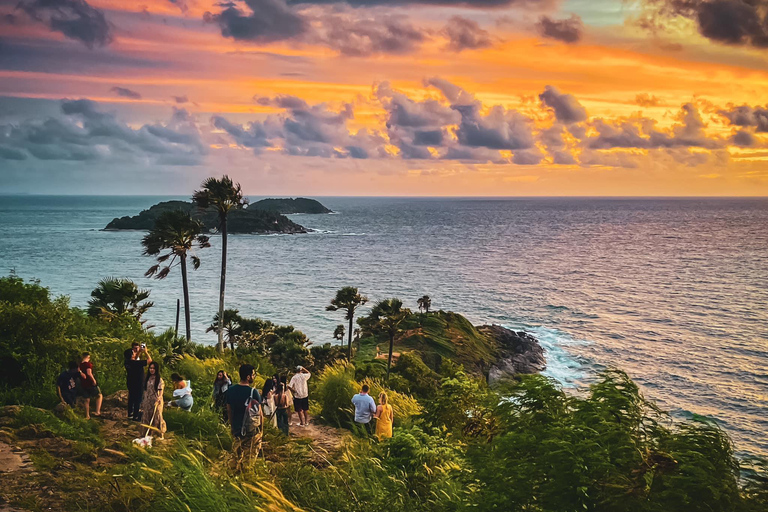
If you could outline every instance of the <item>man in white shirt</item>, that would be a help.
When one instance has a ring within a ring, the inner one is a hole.
[[[302,366],[298,366],[296,374],[291,379],[288,386],[293,395],[294,408],[299,418],[299,426],[303,427],[308,425],[308,421],[307,412],[309,408],[308,397],[308,387],[307,382],[311,375],[309,371]]]

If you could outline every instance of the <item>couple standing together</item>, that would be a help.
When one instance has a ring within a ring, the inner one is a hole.
[[[392,437],[393,411],[392,407],[388,403],[388,398],[385,392],[380,393],[379,398],[380,403],[377,408],[375,401],[369,394],[369,385],[362,385],[360,393],[353,396],[352,403],[355,408],[355,415],[354,420],[357,427],[365,432],[369,435],[373,435],[374,431],[371,423],[373,419],[377,419],[376,423],[375,434],[379,440]]]

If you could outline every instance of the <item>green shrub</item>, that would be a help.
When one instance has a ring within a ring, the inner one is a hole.
[[[68,408],[58,417],[49,411],[23,405],[13,417],[12,424],[15,428],[29,427],[30,431],[34,431],[37,437],[43,437],[47,434],[64,438],[74,441],[86,442],[96,446],[103,446],[103,441],[99,436],[99,426],[97,422],[84,419]]]
[[[320,404],[320,414],[324,420],[333,425],[338,426],[351,427],[354,419],[354,411],[351,401],[353,395],[359,392],[359,385],[354,379],[354,366],[344,361],[340,361],[327,367],[320,375],[309,381],[312,387],[311,392],[314,401]]]

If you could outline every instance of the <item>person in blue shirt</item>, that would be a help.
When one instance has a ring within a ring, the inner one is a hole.
[[[361,389],[360,393],[354,395],[351,401],[355,408],[354,422],[359,429],[369,435],[373,435],[372,421],[377,409],[374,399],[369,394],[369,385],[363,385]]]

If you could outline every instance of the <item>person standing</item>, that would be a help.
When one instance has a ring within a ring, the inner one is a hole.
[[[267,378],[261,392],[262,401],[263,403],[262,408],[264,417],[266,422],[271,424],[273,427],[277,428],[277,419],[275,405],[275,386],[273,378]]]
[[[377,409],[375,402],[369,394],[369,385],[363,385],[360,392],[352,397],[351,401],[355,409],[354,421],[357,427],[368,435],[372,435],[372,430],[371,421],[376,413]]]
[[[143,397],[141,405],[142,411],[142,424],[149,427],[149,430],[163,440],[166,429],[166,424],[163,418],[163,402],[164,382],[160,375],[160,370],[158,362],[152,361],[148,366],[148,370],[145,383]]]
[[[92,398],[96,398],[96,406],[94,416],[100,416],[103,397],[100,389],[93,373],[93,366],[90,360],[91,356],[88,352],[84,352],[79,367],[80,372],[84,375],[81,384],[81,399],[82,397],[85,413],[85,419],[90,419],[90,403]]]
[[[275,402],[276,414],[275,412],[277,426],[285,435],[289,435],[289,411],[291,402],[289,398],[291,393],[286,389],[285,383],[281,382],[277,386],[277,391],[275,395]]]
[[[393,420],[394,419],[392,406],[388,404],[388,398],[386,393],[382,392],[379,396],[379,404],[374,415],[377,420],[376,425],[376,435],[379,441],[386,438],[391,438],[393,434],[392,432]]]
[[[261,408],[258,404],[262,401],[258,390],[254,389],[252,386],[255,376],[255,368],[249,364],[242,364],[239,369],[240,382],[236,385],[229,387],[226,394],[227,398],[227,409],[231,430],[233,437],[241,439],[256,432],[248,432],[248,425],[244,425],[248,410],[254,406],[258,406],[259,422],[260,426]]]
[[[223,370],[219,370],[213,385],[213,390],[214,408],[222,413],[222,415],[225,422],[229,421],[226,408],[227,400],[226,395],[227,391],[232,384],[232,382],[227,373]]]
[[[144,368],[153,361],[146,348],[135,341],[131,348],[126,350],[124,354],[125,359],[124,363],[126,370],[126,377],[128,393],[128,418],[140,422],[142,418],[140,409],[141,407],[145,382]],[[146,355],[146,359],[141,359],[142,354]]]
[[[74,360],[68,363],[68,369],[62,371],[62,372],[57,379],[57,392],[60,399],[61,403],[73,407],[75,406],[77,393],[77,384],[81,379],[81,374],[78,365]]]
[[[311,375],[309,371],[302,366],[297,366],[297,372],[291,379],[288,387],[291,391],[293,395],[293,400],[294,408],[299,418],[299,426],[304,427],[308,425],[308,421],[307,412],[309,408],[308,395],[308,386],[307,382]]]

